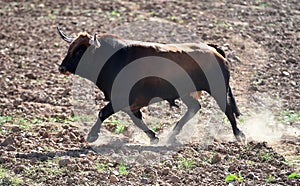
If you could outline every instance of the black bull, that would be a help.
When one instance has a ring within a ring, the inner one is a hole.
[[[215,45],[197,44],[193,43],[179,44],[162,44],[125,40],[117,36],[105,34],[100,34],[92,36],[86,33],[81,33],[75,38],[65,36],[58,28],[58,32],[62,38],[70,44],[67,54],[59,68],[60,73],[72,73],[88,79],[94,82],[99,89],[103,92],[108,103],[104,108],[100,110],[97,121],[88,134],[87,141],[94,142],[98,137],[101,125],[103,121],[113,114],[121,110],[128,114],[136,126],[143,130],[149,137],[152,143],[157,143],[158,139],[155,133],[147,127],[142,118],[141,108],[157,101],[165,100],[169,102],[171,106],[177,106],[174,100],[180,98],[187,107],[187,111],[181,119],[176,124],[170,137],[169,142],[175,141],[184,124],[190,120],[197,112],[202,107],[197,100],[202,90],[208,92],[215,100],[227,117],[231,124],[234,135],[238,141],[244,140],[245,136],[237,127],[236,119],[240,114],[229,84],[229,79],[230,75],[228,65],[224,52]]]

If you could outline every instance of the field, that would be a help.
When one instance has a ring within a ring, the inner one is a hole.
[[[300,3],[296,0],[285,1],[275,0],[267,2],[258,0],[252,1],[226,0],[216,1],[207,0],[201,1],[161,0],[141,1],[137,0],[89,1],[82,0],[62,1],[31,0],[19,2],[0,0],[0,178],[0,185],[242,185],[300,185]],[[66,76],[58,72],[58,67],[67,53],[68,45],[59,36],[56,31],[57,25],[68,35],[73,35],[83,31],[90,33],[113,33],[127,39],[165,43],[202,42],[216,44],[224,50],[230,63],[231,78],[230,83],[239,108],[243,114],[238,120],[239,126],[247,136],[247,144],[242,144],[235,141],[230,125],[211,98],[206,94],[199,100],[202,106],[201,110],[193,120],[187,124],[179,137],[182,145],[178,146],[166,145],[165,140],[174,125],[185,112],[186,108],[178,99],[179,108],[171,108],[163,101],[142,109],[146,123],[162,138],[159,144],[151,146],[146,135],[133,125],[128,116],[121,112],[111,117],[103,124],[99,141],[92,144],[87,143],[85,139],[88,131],[95,121],[98,110],[106,104],[100,91],[83,79],[73,75]]]

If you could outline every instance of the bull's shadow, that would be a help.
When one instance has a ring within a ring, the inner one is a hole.
[[[22,153],[18,153],[16,154],[16,158],[30,159],[36,159],[40,161],[47,161],[48,159],[52,159],[56,157],[61,157],[65,156],[74,157],[80,157],[81,154],[86,154],[93,153],[101,155],[112,155],[110,154],[115,153],[117,154],[124,151],[129,152],[136,153],[136,152],[140,153],[144,152],[163,153],[169,151],[174,151],[174,152],[179,150],[181,145],[177,144],[171,145],[170,146],[164,145],[159,146],[157,145],[147,145],[135,144],[131,144],[127,141],[123,139],[114,139],[109,142],[110,143],[98,145],[91,145],[70,150],[59,151],[43,152]]]

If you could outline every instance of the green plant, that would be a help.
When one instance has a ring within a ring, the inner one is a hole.
[[[287,177],[291,179],[293,178],[300,179],[300,174],[296,173],[292,173]]]
[[[243,178],[239,172],[239,174],[237,177],[236,174],[231,174],[227,176],[226,175],[225,182],[235,181],[235,180],[239,182],[242,182],[243,180]]]
[[[21,179],[15,176],[14,176],[9,179],[11,179],[12,185],[16,186],[21,184],[22,183]]]
[[[238,120],[240,124],[245,124],[246,122],[246,120],[242,118],[239,118]]]
[[[186,168],[191,168],[192,165],[196,163],[190,160],[187,159],[183,161],[183,163]]]
[[[0,167],[0,178],[5,178],[7,174],[7,170],[3,168]]]
[[[42,123],[43,123],[43,120],[39,118],[35,118],[31,121],[33,124]]]
[[[186,158],[181,157],[178,159],[178,163],[177,167],[178,169],[182,169],[183,167],[186,168],[191,168],[192,165],[197,164],[195,162],[191,160]]]
[[[125,128],[125,126],[123,125],[117,125],[114,131],[114,133],[119,134],[123,132]]]
[[[103,165],[98,162],[97,161],[96,166],[97,170],[101,172],[103,171],[105,167],[103,166],[105,165]]]
[[[268,175],[266,179],[267,182],[271,182],[275,180],[275,178],[273,177],[274,176]]]
[[[269,158],[272,156],[268,153],[267,153],[263,155],[263,159],[266,161],[270,159]]]
[[[127,175],[128,173],[126,165],[122,164],[120,164],[119,167],[119,173],[122,175]]]
[[[281,120],[285,122],[300,122],[300,111],[282,111],[280,114],[280,120]]]
[[[10,122],[14,119],[13,118],[12,116],[0,116],[0,125],[1,125],[6,122]]]
[[[110,12],[110,15],[114,17],[120,17],[120,13],[118,11],[114,10]]]
[[[258,6],[261,8],[265,8],[269,6],[268,3],[260,3]]]
[[[156,125],[151,127],[151,129],[155,132],[156,132],[160,130],[164,127],[164,122],[158,122]]]

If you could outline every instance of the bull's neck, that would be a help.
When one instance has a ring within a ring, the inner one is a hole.
[[[111,36],[104,36],[99,39],[101,45],[100,48],[95,48],[94,46],[90,46],[83,55],[78,65],[76,70],[76,74],[87,79],[88,79],[96,84],[96,83],[101,71],[106,63],[116,52],[125,47],[127,47],[125,43],[119,39]]]

